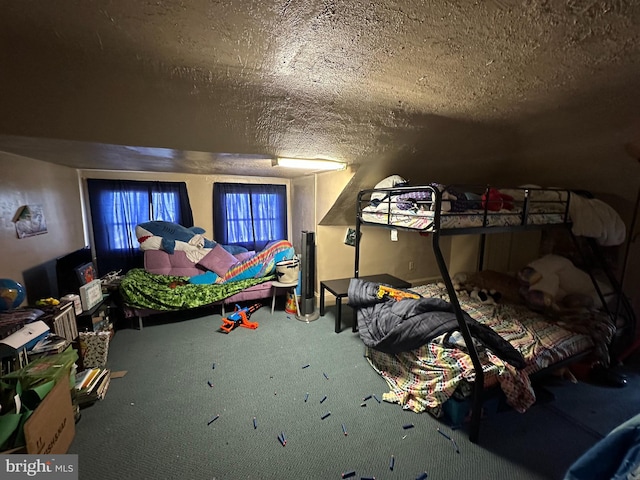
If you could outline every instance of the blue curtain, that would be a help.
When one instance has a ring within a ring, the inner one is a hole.
[[[98,274],[102,276],[111,271],[116,270],[128,271],[129,269],[143,266],[143,255],[135,234],[135,225],[152,220],[162,220],[177,223],[187,227],[193,226],[193,217],[185,182],[162,182],[92,179],[88,179],[87,182]]]
[[[281,185],[248,184],[234,183],[214,183],[213,200],[214,222],[214,233],[216,242],[228,245],[236,245],[244,247],[250,250],[260,251],[271,241],[287,239],[287,205],[286,186]]]

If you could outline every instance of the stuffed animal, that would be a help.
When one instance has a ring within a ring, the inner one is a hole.
[[[494,305],[500,302],[501,297],[500,293],[494,290],[480,289],[476,287],[471,291],[470,296],[471,298],[476,300],[483,304],[489,304]]]
[[[498,303],[508,303],[519,304],[523,302],[519,292],[520,285],[517,278],[508,274],[491,270],[483,270],[485,271],[467,273],[461,272],[454,275],[452,281],[454,288],[459,291],[464,290],[472,297],[483,303],[495,304]]]
[[[151,221],[136,225],[136,235],[142,249],[149,249],[145,242],[152,240],[154,250],[158,248],[155,244],[158,240],[151,237],[158,237],[160,243],[159,248],[171,254],[174,253],[177,241],[185,243],[197,248],[213,248],[217,243],[207,239],[202,235],[206,231],[199,227],[192,227],[188,228],[175,223],[163,221]]]
[[[536,309],[572,310],[581,309],[588,309],[601,306],[601,301],[589,275],[575,266],[569,259],[558,255],[549,254],[532,262],[518,273],[518,277],[522,284],[521,293],[529,306]]]

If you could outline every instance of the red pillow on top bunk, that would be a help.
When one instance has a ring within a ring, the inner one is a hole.
[[[485,192],[482,197],[482,207],[490,211],[498,211],[502,209],[510,210],[514,209],[514,198],[509,195],[500,193],[496,188],[490,188],[488,192],[489,193]]]

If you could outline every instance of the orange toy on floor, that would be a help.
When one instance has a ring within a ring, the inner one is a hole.
[[[249,318],[251,314],[260,308],[263,304],[257,303],[249,307],[240,308],[240,306],[236,305],[234,312],[223,318],[223,325],[220,327],[221,331],[227,334],[234,329],[239,326],[251,329],[257,329],[259,325],[257,322],[250,322]]]

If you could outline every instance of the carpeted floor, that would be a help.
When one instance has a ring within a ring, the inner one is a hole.
[[[306,325],[279,311],[272,316],[265,306],[250,318],[260,324],[257,330],[239,328],[226,335],[217,331],[222,321],[219,314],[183,320],[169,314],[162,319],[146,319],[144,330],[120,329],[111,342],[108,365],[113,371],[126,370],[124,378],[113,379],[105,399],[83,410],[70,452],[79,454],[81,479],[290,479],[339,479],[344,472],[356,471],[354,477],[412,479],[426,471],[433,479],[560,479],[571,463],[610,429],[640,411],[637,404],[640,381],[636,373],[630,376],[628,386],[618,389],[561,383],[550,387],[557,400],[535,406],[523,415],[512,411],[490,414],[482,422],[479,445],[469,443],[465,429],[453,430],[430,415],[403,411],[400,406],[365,398],[373,394],[380,400],[387,386],[363,358],[363,344],[347,323],[340,335],[333,332],[333,308],[323,317]],[[458,454],[453,443],[437,432],[438,427],[457,442]],[[286,447],[276,437],[283,431],[287,437]],[[393,471],[388,467],[392,454],[395,462]]]

